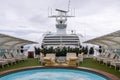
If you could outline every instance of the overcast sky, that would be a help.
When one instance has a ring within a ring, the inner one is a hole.
[[[67,10],[68,6],[68,0],[0,0],[0,33],[2,33],[10,35],[17,37],[34,41],[40,41],[41,38],[43,34],[49,31],[56,32],[55,23],[55,19],[52,19],[48,18],[48,8],[52,8],[53,12],[54,10],[54,9],[58,8],[62,9]],[[67,31],[68,32],[75,29],[76,33],[84,35],[82,36],[88,35],[86,36],[96,37],[119,30],[120,30],[120,0],[71,0],[70,7],[72,9],[76,8],[75,9],[75,15],[76,17],[68,19],[67,24],[68,22]]]

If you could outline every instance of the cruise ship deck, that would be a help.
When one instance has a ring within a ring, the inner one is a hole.
[[[68,0],[69,1],[61,0],[21,0],[15,0],[7,1],[1,0],[0,3],[0,80],[50,80],[50,78],[53,80],[92,80],[96,80],[100,78],[99,80],[120,80],[120,21],[120,9],[119,0],[105,0],[107,1],[101,0],[97,1],[97,0],[92,1],[90,0],[75,0],[77,1]],[[49,8],[48,11],[48,18],[47,15],[47,10],[48,6],[55,8],[55,12]],[[83,42],[78,34],[83,35],[84,40]],[[66,5],[66,1],[68,3],[67,8],[69,9],[65,9]],[[55,19],[55,24],[50,18]],[[44,34],[49,30],[51,30],[50,33]],[[70,7],[76,7],[76,11]],[[68,34],[68,30],[72,32]],[[71,5],[71,1],[72,1],[73,6]],[[72,75],[75,71],[76,74]],[[75,17],[75,12],[76,14],[77,17]],[[56,33],[54,32],[56,28]],[[44,74],[42,73],[47,72]]]

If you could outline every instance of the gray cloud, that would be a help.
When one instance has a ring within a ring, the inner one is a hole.
[[[53,8],[53,10],[57,8],[58,8],[66,10],[68,9],[68,1],[70,0],[0,0],[0,32],[3,33],[12,35],[17,37],[17,36],[22,38],[36,41],[37,39],[39,40],[42,36],[42,34],[47,33],[45,32],[50,31],[54,32],[56,31],[55,24],[56,24],[55,19],[50,19],[46,16],[48,16],[48,8]],[[85,35],[95,36],[93,37],[99,36],[112,32],[116,31],[120,29],[120,22],[119,24],[120,18],[120,0],[71,0],[70,8],[75,8],[76,10],[76,16],[77,17],[68,19],[68,24],[67,31],[74,30],[76,30],[76,32],[84,35],[87,34]],[[33,37],[35,38],[32,38]]]

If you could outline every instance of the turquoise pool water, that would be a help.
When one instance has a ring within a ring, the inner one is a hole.
[[[33,69],[31,70],[20,71],[18,72],[12,73],[8,75],[1,77],[0,80],[108,80],[108,79],[100,75],[87,71],[82,70],[70,69]]]

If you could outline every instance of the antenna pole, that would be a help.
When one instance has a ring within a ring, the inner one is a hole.
[[[51,16],[52,14],[52,7],[51,9]]]
[[[49,7],[48,9],[48,17],[49,15]]]
[[[72,16],[75,16],[75,7],[74,10],[74,15]]]
[[[70,4],[70,0],[69,0],[68,5],[68,11],[69,13]]]

